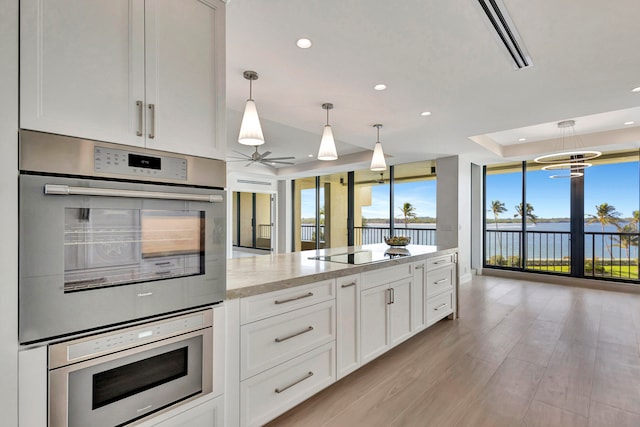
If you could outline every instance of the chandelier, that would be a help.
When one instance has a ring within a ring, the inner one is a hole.
[[[562,151],[557,153],[540,156],[534,159],[534,162],[545,165],[541,170],[556,171],[565,171],[565,173],[549,176],[553,179],[558,178],[574,178],[584,176],[584,169],[592,166],[592,164],[587,162],[600,156],[601,152],[589,150],[582,150],[576,149],[565,151],[567,141],[571,140],[570,146],[577,148],[580,146],[578,138],[575,134],[575,120],[565,120],[557,123],[558,128],[562,131]]]

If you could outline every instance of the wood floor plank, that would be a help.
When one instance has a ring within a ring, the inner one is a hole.
[[[517,343],[508,356],[514,358],[543,366],[547,366],[555,349],[563,328],[563,324],[549,321],[535,320],[530,327]]]
[[[534,400],[531,405],[524,419],[524,425],[527,427],[586,427],[588,422],[587,418],[566,410],[558,408],[548,404]]]
[[[593,373],[596,354],[596,348],[576,342],[570,342],[559,340],[534,399],[588,417],[589,405],[591,397]]]
[[[640,415],[618,409],[601,403],[592,400],[588,427],[636,427],[640,426]]]
[[[598,347],[595,365],[592,398],[593,400],[613,407],[640,414],[640,357],[626,346],[621,346],[607,343]]]

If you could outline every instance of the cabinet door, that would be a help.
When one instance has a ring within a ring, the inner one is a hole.
[[[154,0],[146,2],[145,28],[146,86],[147,148],[176,152],[205,157],[224,159],[225,135],[225,76],[224,3],[220,0]]]
[[[410,337],[412,333],[411,323],[412,319],[412,307],[411,294],[412,278],[407,278],[391,283],[390,285],[392,300],[392,304],[389,305],[390,311],[389,310],[390,345],[394,346]]]
[[[144,102],[144,3],[140,0],[21,0],[20,60],[20,124],[21,128],[125,144],[142,146],[144,142],[143,132],[136,133],[145,127],[139,120],[137,101]]]
[[[337,312],[337,375],[339,379],[356,369],[359,365],[360,359],[359,330],[360,324],[359,320],[360,310],[360,275],[352,275],[339,278],[337,281],[337,303],[338,307]]]
[[[382,285],[361,292],[361,345],[362,363],[366,363],[386,351],[389,346],[389,337],[387,313],[390,300],[389,285]]]

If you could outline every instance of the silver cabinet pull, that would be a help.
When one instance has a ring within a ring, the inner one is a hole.
[[[107,188],[91,187],[76,187],[64,185],[52,184],[45,184],[44,189],[44,193],[48,195],[70,195],[93,196],[101,196],[131,198],[156,199],[171,200],[198,201],[214,203],[219,203],[224,201],[222,195],[200,194],[178,193],[159,192],[135,190],[128,190]]]
[[[423,269],[424,267],[424,265],[419,265],[415,266],[415,269]]]
[[[139,413],[150,409],[154,406],[152,405],[148,405],[142,408],[137,409],[137,410],[135,411]]]
[[[283,300],[275,300],[274,303],[277,304],[282,304],[294,301],[305,298],[310,297],[314,295],[312,292],[309,292],[309,293],[299,296]]]
[[[391,294],[391,302],[392,304],[395,303],[395,290],[394,288],[390,288]]]
[[[447,281],[449,279],[444,278],[439,280],[438,280],[432,283],[436,284],[439,284]]]
[[[347,284],[342,284],[341,286],[342,288],[346,288],[351,287],[356,285],[356,282],[355,281]]]
[[[281,393],[294,386],[309,378],[313,376],[314,374],[313,372],[309,371],[304,377],[282,388],[276,388],[275,391],[277,393]]]
[[[148,136],[151,140],[155,138],[155,119],[156,121],[155,114],[155,105],[153,104],[149,104],[148,107],[150,111],[151,115],[151,117],[150,132]]]
[[[138,100],[137,102],[136,100],[136,106],[138,110],[138,129],[136,133],[137,136],[143,136],[143,102]]]
[[[387,301],[387,305],[388,305],[392,304],[391,295],[391,290],[390,288],[386,290]]]
[[[309,327],[299,332],[286,336],[282,338],[275,338],[275,342],[279,343],[290,339],[309,332],[313,331],[315,329],[311,326],[309,326]]]
[[[447,303],[443,303],[445,304],[442,304],[439,306],[433,309],[436,311],[449,305]]]
[[[145,293],[138,293],[137,296],[140,297],[144,297],[153,295],[153,292],[147,292]]]

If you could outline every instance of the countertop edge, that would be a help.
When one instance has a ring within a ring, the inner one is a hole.
[[[424,260],[435,257],[458,252],[458,248],[449,248],[445,249],[439,249],[433,252],[386,260],[368,264],[354,265],[345,265],[343,269],[335,270],[312,274],[305,275],[243,287],[235,289],[227,290],[226,295],[227,300],[242,298],[295,287],[317,282],[384,268]]]

